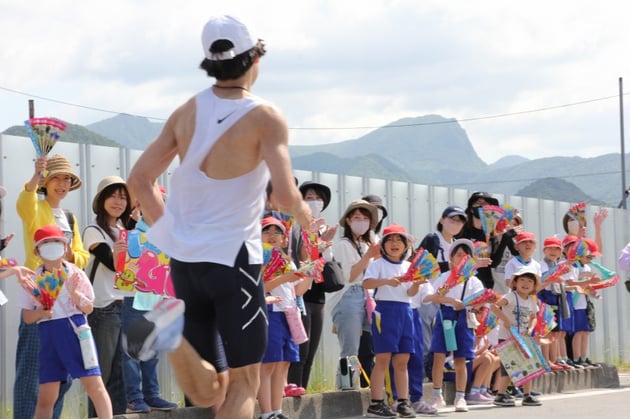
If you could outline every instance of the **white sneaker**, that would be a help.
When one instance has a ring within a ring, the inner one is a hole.
[[[467,412],[468,408],[467,403],[464,397],[459,397],[454,400],[455,411],[458,412]]]
[[[143,316],[135,320],[128,324],[123,334],[122,340],[123,348],[131,358],[142,361],[146,361],[156,356],[158,352],[174,350],[180,343],[184,324],[183,319],[183,314],[185,309],[185,305],[184,301],[173,298],[165,298],[156,304],[154,308]]]
[[[442,395],[438,396],[434,396],[431,401],[430,405],[435,409],[440,409],[446,407],[446,403]]]

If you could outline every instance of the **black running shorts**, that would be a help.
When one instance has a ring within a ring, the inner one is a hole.
[[[212,363],[218,372],[260,362],[265,352],[267,341],[268,322],[263,285],[260,273],[260,265],[250,265],[248,261],[248,251],[243,244],[233,267],[207,262],[189,263],[171,259],[171,273],[176,296],[186,302],[184,336],[204,359]]]

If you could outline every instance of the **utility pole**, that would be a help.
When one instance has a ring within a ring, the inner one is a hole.
[[[622,193],[621,203],[620,203],[619,207],[625,209],[627,208],[627,197],[629,192],[626,187],[626,180],[625,157],[625,151],[624,128],[624,122],[623,99],[623,81],[622,77],[619,77],[619,94],[620,116],[620,131],[621,153],[621,171]]]

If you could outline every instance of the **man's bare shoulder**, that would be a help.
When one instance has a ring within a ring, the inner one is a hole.
[[[189,99],[174,110],[169,118],[169,121],[177,122],[180,118],[188,118],[192,115],[194,116],[196,109],[196,102],[195,97],[192,97]]]
[[[279,130],[282,131],[287,130],[287,125],[286,120],[282,112],[275,106],[268,103],[257,106],[250,114],[252,119],[258,126],[263,134],[266,133],[275,133]]]

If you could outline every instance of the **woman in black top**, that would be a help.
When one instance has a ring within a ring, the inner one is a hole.
[[[508,230],[503,233],[500,241],[493,240],[493,234],[487,237],[483,230],[478,208],[487,205],[499,206],[499,201],[486,192],[475,192],[469,197],[466,213],[468,217],[464,226],[457,238],[464,238],[469,239],[474,242],[487,242],[490,249],[490,258],[477,257],[477,276],[486,288],[490,289],[494,288],[494,280],[492,274],[491,268],[498,265],[501,261],[502,255],[505,248],[513,239],[516,234],[516,230]]]

